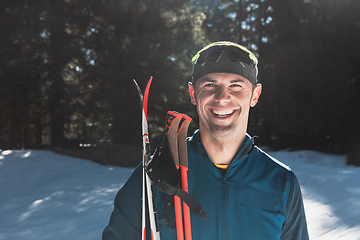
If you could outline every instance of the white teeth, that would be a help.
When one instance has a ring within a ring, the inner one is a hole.
[[[229,111],[221,110],[212,110],[215,114],[220,115],[227,115],[232,113],[234,111],[232,110],[227,110]]]
[[[228,111],[224,110],[212,110],[214,114],[215,114],[219,117],[225,117],[233,113],[235,111],[233,110],[226,110]]]

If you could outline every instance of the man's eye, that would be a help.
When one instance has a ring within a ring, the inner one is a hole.
[[[212,83],[207,83],[209,84],[205,84],[204,87],[214,87],[216,85]]]

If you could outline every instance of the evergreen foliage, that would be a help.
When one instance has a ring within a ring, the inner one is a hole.
[[[0,148],[32,148],[46,145],[57,146],[77,146],[81,144],[99,144],[106,143],[141,145],[141,118],[136,90],[131,80],[135,78],[143,89],[150,76],[154,77],[149,100],[149,129],[154,145],[163,128],[166,112],[172,110],[187,113],[194,119],[190,129],[198,128],[195,109],[190,103],[187,91],[187,82],[191,80],[191,58],[198,49],[213,41],[228,40],[240,43],[256,53],[259,58],[259,80],[263,85],[263,92],[258,106],[251,111],[249,129],[249,134],[259,136],[258,144],[270,146],[276,149],[289,148],[297,149],[303,148],[340,153],[345,153],[359,145],[360,123],[359,109],[360,71],[358,65],[360,58],[360,2],[356,0],[197,0],[178,1],[172,0],[126,0],[122,1],[68,0],[41,1],[15,0],[0,3],[0,27],[2,31],[0,42],[0,105],[2,112],[0,116]]]

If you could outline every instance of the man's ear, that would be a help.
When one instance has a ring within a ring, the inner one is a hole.
[[[254,107],[257,103],[262,91],[262,86],[260,83],[256,85],[253,91],[253,94],[250,104],[251,107]]]
[[[194,88],[195,86],[190,82],[188,82],[189,94],[190,94],[191,102],[193,105],[196,105],[195,92]]]

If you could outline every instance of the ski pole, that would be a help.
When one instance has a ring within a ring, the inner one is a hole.
[[[166,123],[168,128],[167,137],[170,149],[170,151],[172,155],[177,169],[179,170],[180,167],[178,151],[178,133],[177,135],[178,129],[177,125],[178,126],[181,119],[177,113],[170,111],[168,111],[167,115],[167,119]],[[182,214],[181,203],[181,199],[177,196],[175,194],[174,198],[175,218],[177,236],[177,240],[184,240],[183,225]]]
[[[188,193],[188,174],[187,176],[188,169],[187,146],[187,140],[186,142],[187,133],[189,125],[192,120],[189,116],[182,114],[180,114],[182,118],[181,122],[179,126],[178,134],[179,152],[180,171],[181,177],[181,186],[184,191]],[[183,201],[184,221],[185,239],[188,240],[192,240],[191,222],[190,213],[190,209],[188,205],[184,202]]]

